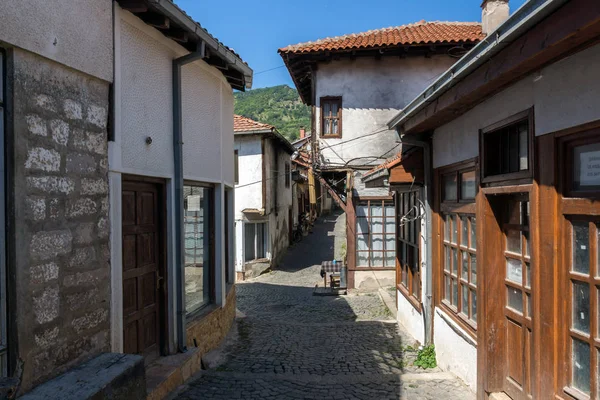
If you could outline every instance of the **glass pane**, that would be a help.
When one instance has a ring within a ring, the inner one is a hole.
[[[393,206],[386,205],[385,208],[385,216],[388,217],[394,217],[396,216],[395,207]]]
[[[375,251],[375,252],[372,253],[372,258],[371,262],[372,262],[371,266],[374,267],[383,267],[383,254],[384,253]]]
[[[457,243],[458,241],[458,230],[457,217],[458,216],[454,215],[451,217],[452,221],[452,243]]]
[[[451,282],[449,276],[445,276],[445,285],[444,298],[448,301],[450,301],[451,286]]]
[[[444,240],[448,242],[450,241],[451,224],[452,224],[450,215],[445,215],[445,231]]]
[[[331,115],[332,117],[336,117],[338,114],[338,104],[336,103],[331,103]]]
[[[598,163],[598,153],[600,150],[600,143],[594,143],[573,147],[573,177],[573,189],[582,191],[591,190],[598,190],[600,187],[600,176],[599,172],[600,166]]]
[[[474,199],[476,195],[476,186],[475,171],[468,171],[470,172],[465,172],[461,174],[461,199]]]
[[[456,172],[451,174],[442,176],[443,184],[443,201],[457,201],[457,176]]]
[[[412,285],[412,295],[416,297],[418,297],[419,283],[418,276],[415,275],[417,274],[413,274]]]
[[[462,300],[461,311],[463,314],[468,316],[468,311],[469,307],[468,298],[469,289],[466,285],[462,285]]]
[[[458,303],[458,285],[456,280],[453,280],[452,290],[453,298],[452,304],[455,305],[459,304]]]
[[[402,282],[404,286],[408,288],[408,270],[406,266],[403,268],[402,275]]]
[[[445,257],[444,270],[450,272],[451,261],[450,256],[450,249],[448,246],[444,246],[445,252]]]
[[[357,250],[360,251],[367,251],[369,250],[368,241],[369,236],[367,235],[357,235]]]
[[[475,290],[471,290],[471,316],[470,318],[474,321],[476,322],[477,320],[477,309],[476,292]]]
[[[530,256],[530,237],[529,232],[525,231],[523,231],[523,234],[526,242],[524,255],[526,256]]]
[[[572,328],[581,332],[588,334],[590,333],[590,308],[591,306],[589,284],[581,282],[573,282],[572,285],[573,294],[572,319]]]
[[[509,229],[506,233],[506,250],[513,253],[521,254],[521,231],[517,230]]]
[[[531,312],[532,308],[531,303],[531,298],[530,294],[527,293],[526,296],[526,312],[528,317],[531,317],[532,316]]]
[[[469,235],[468,228],[468,218],[463,216],[462,218],[461,216],[461,241],[460,239],[461,245],[462,245],[466,247],[468,246],[468,239]]]
[[[368,252],[358,252],[357,255],[357,266],[369,266],[369,261]]]
[[[395,236],[390,235],[386,235],[385,238],[385,250],[388,251],[395,251],[395,247],[396,241]]]
[[[522,291],[518,289],[511,287],[507,287],[507,306],[521,313],[523,312],[523,304]]]
[[[376,251],[383,251],[383,236],[379,235],[373,235],[372,238],[371,247],[372,245],[371,250]]]
[[[211,190],[207,188],[188,186],[184,186],[184,232],[185,238],[184,242],[185,254],[184,259],[186,312],[190,314],[209,302],[209,268],[212,261],[210,257],[210,218],[211,212],[210,207]]]
[[[383,207],[380,205],[382,204],[374,205],[372,203],[371,208],[371,217],[382,217],[383,215]]]
[[[357,234],[367,234],[369,233],[368,224],[368,219],[366,218],[357,218]]]
[[[244,249],[245,255],[244,257],[245,261],[250,261],[256,259],[255,250],[255,224],[247,223],[244,226]]]
[[[526,271],[526,279],[525,286],[528,288],[532,287],[531,286],[531,267],[529,263],[525,263]]]
[[[475,285],[477,284],[477,265],[476,256],[471,255],[470,260],[471,258],[471,278],[470,282]]]
[[[475,217],[472,217],[468,219],[472,220],[471,221],[471,248],[476,250],[477,246],[477,221]]]
[[[529,138],[527,125],[520,125],[519,128],[519,170],[528,170],[528,138]]]
[[[468,281],[469,275],[469,255],[466,251],[462,251],[462,267],[461,276],[464,280]]]
[[[389,218],[385,220],[386,227],[385,225],[385,232],[388,234],[395,234],[395,219],[389,219]]]
[[[324,102],[323,105],[323,116],[326,117],[330,117],[331,115],[331,104],[328,102]]]
[[[357,217],[367,217],[368,215],[368,206],[363,204],[356,206],[356,213]]]
[[[506,278],[510,281],[517,283],[520,285],[522,284],[522,265],[520,260],[516,260],[507,258],[506,274]]]
[[[396,265],[396,258],[394,252],[386,252],[385,266],[388,267],[395,267]]]
[[[458,263],[458,256],[457,249],[453,248],[452,249],[452,273],[453,275],[457,275]]]
[[[591,375],[590,370],[591,366],[590,357],[591,359],[590,346],[586,343],[576,339],[572,339],[572,386],[584,393],[590,394],[591,382]]]
[[[383,233],[383,219],[381,218],[372,218],[371,221],[371,233]]]
[[[573,222],[573,263],[573,271],[582,273],[589,274],[589,251],[588,246],[589,242],[588,238],[589,236],[589,227],[587,222]]]

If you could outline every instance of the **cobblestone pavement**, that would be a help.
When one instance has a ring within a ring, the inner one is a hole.
[[[218,367],[203,371],[171,397],[184,400],[215,399],[425,399],[466,400],[476,398],[459,379],[439,370],[423,370],[412,365],[414,340],[391,319],[391,315],[377,294],[363,294],[351,293],[346,296],[312,296],[315,285],[324,283],[319,275],[321,260],[332,259],[334,250],[333,230],[337,215],[332,215],[316,225],[313,233],[289,250],[280,267],[272,272],[237,285],[238,309],[244,316],[237,319],[236,332],[223,348],[224,360]]]

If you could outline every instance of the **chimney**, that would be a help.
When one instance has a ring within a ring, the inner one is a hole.
[[[305,128],[300,128],[300,139],[304,139],[306,137],[306,133]]]
[[[509,17],[509,0],[484,0],[481,5],[482,11],[482,31],[486,36],[490,34]]]

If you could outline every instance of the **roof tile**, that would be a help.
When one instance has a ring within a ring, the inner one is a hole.
[[[316,41],[292,45],[279,49],[279,53],[293,53],[297,54],[327,51],[363,49],[403,45],[419,45],[448,43],[446,44],[469,42],[476,43],[484,38],[480,23],[462,22],[433,22],[422,21],[412,24],[386,28],[359,33],[322,39]]]
[[[272,130],[275,128],[271,125],[267,124],[252,120],[252,119],[238,115],[234,115],[234,132],[248,132],[257,131]]]

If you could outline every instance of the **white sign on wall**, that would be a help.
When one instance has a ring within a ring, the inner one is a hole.
[[[580,154],[580,180],[579,184],[582,186],[600,186],[600,151],[594,151],[590,152],[585,152]]]

